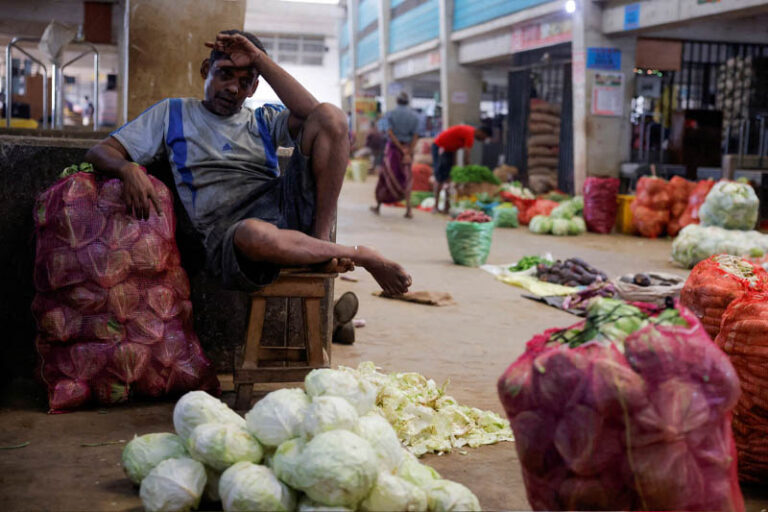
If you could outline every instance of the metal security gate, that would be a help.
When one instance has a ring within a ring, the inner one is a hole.
[[[570,44],[558,47],[515,55],[515,67],[510,71],[508,79],[508,129],[507,162],[518,168],[520,179],[536,192],[544,192],[556,188],[568,193],[573,193],[573,119]]]

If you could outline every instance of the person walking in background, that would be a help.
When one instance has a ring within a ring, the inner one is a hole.
[[[418,127],[419,119],[417,115],[409,106],[409,96],[404,92],[397,97],[397,107],[387,114],[388,137],[384,157],[384,165],[381,170],[375,192],[376,204],[370,208],[374,213],[379,214],[382,203],[394,203],[405,199],[406,205],[406,218],[412,218],[412,212],[410,200],[412,180],[411,169],[413,150],[418,138]]]
[[[380,174],[383,160],[383,154],[386,141],[385,134],[379,130],[379,121],[372,123],[369,131],[366,137],[365,145],[370,151],[373,158],[373,171],[378,174]]]
[[[435,197],[435,206],[432,213],[439,213],[439,197],[442,190],[447,188],[450,178],[451,169],[455,164],[456,152],[461,149],[471,150],[475,139],[482,141],[488,138],[490,134],[485,127],[475,127],[467,125],[455,125],[441,132],[435,139],[432,145],[433,169],[435,181],[434,193]],[[446,198],[443,213],[449,213],[450,203],[446,189]]]

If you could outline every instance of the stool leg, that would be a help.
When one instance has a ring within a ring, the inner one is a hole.
[[[250,369],[258,367],[258,356],[265,318],[266,306],[266,298],[262,297],[252,297],[247,328],[244,352],[241,367]],[[244,410],[250,407],[253,390],[253,382],[244,382],[238,378],[238,373],[236,370],[235,375],[236,401],[236,409],[240,410]]]
[[[317,298],[304,298],[306,338],[307,347],[308,366],[315,368],[322,367],[324,362],[323,357],[323,352],[321,328],[321,299]]]
[[[253,390],[253,383],[245,383],[241,384],[236,384],[236,391],[235,410],[244,410],[249,409],[251,403]]]

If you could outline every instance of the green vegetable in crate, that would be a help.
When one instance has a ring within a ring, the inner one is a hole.
[[[466,166],[454,166],[451,170],[451,180],[455,183],[490,183],[496,185],[501,185],[500,181],[488,167],[477,165],[468,165]]]
[[[529,230],[534,233],[539,234],[549,234],[552,230],[553,224],[553,220],[547,216],[541,215],[537,215],[530,220],[529,226]]]
[[[725,181],[720,181],[713,186],[700,209],[700,217],[702,226],[717,226],[732,230],[750,230],[754,228],[758,218],[759,208],[759,200],[754,190],[749,184]]]
[[[508,203],[503,203],[494,209],[494,222],[496,227],[509,228],[515,228],[519,226],[518,213],[517,208]],[[511,205],[509,206],[503,206],[505,205]]]
[[[462,212],[457,221],[447,223],[446,232],[449,248],[453,261],[457,264],[474,267],[482,265],[486,262],[491,246],[494,225],[487,216],[479,217],[466,215],[478,212]],[[459,221],[461,217],[466,218],[487,218],[487,220],[469,221]]]

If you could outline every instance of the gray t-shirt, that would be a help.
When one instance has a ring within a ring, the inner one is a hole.
[[[179,197],[195,227],[206,241],[213,230],[258,194],[258,190],[279,175],[276,147],[294,145],[287,128],[290,111],[279,105],[265,105],[255,110],[244,108],[237,114],[225,117],[214,114],[207,110],[199,99],[173,98],[159,102],[112,134],[124,147],[133,160],[142,165],[148,165],[160,159],[166,159],[171,167]]]
[[[394,134],[397,139],[402,143],[410,144],[413,138],[417,133],[419,121],[418,115],[408,107],[403,105],[399,105],[386,115],[388,127]]]

